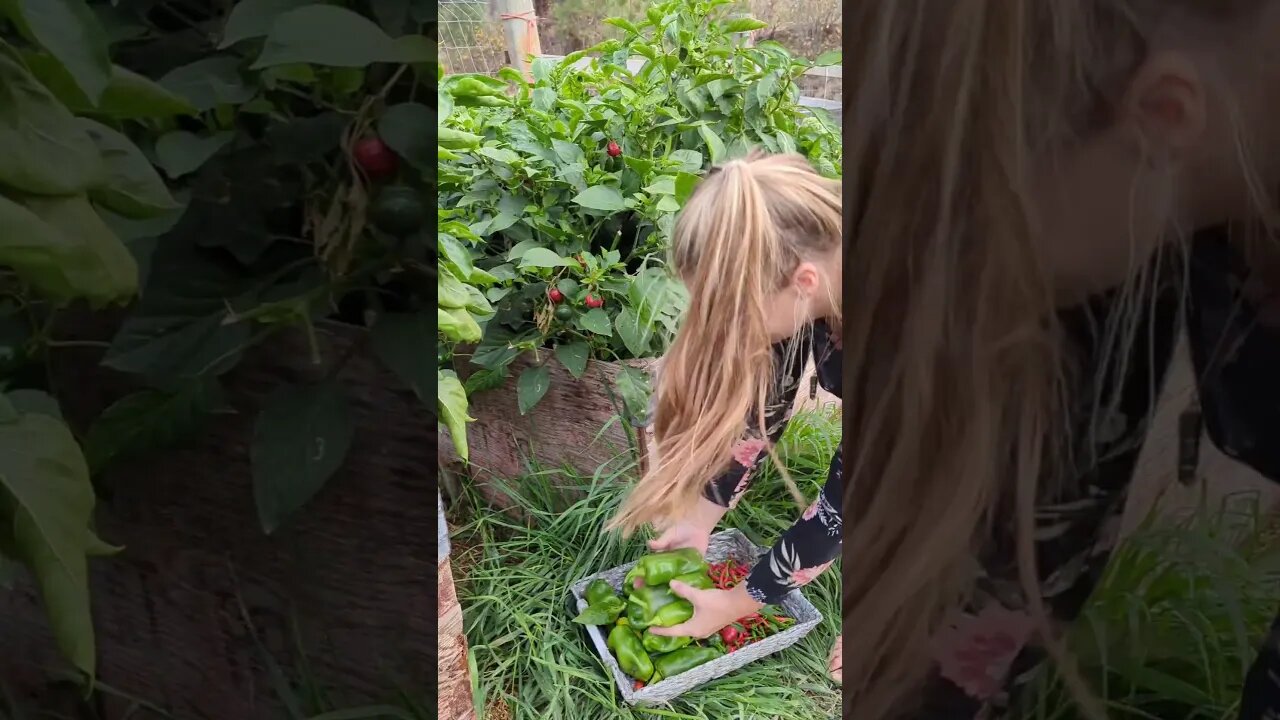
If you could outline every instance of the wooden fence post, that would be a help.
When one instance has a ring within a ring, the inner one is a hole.
[[[499,17],[503,23],[508,55],[513,66],[531,81],[530,56],[536,57],[542,54],[535,10],[533,0],[494,0],[499,10]]]

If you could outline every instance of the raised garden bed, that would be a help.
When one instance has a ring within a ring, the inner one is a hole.
[[[614,385],[624,366],[648,371],[656,360],[638,360],[616,363],[592,360],[581,378],[574,378],[557,360],[549,359],[550,385],[545,397],[527,414],[520,414],[516,379],[522,371],[536,362],[529,353],[512,362],[509,379],[504,385],[471,396],[469,412],[477,421],[467,424],[470,454],[468,471],[489,500],[502,507],[510,503],[503,495],[484,491],[490,480],[515,478],[527,472],[531,464],[556,468],[568,467],[589,476],[601,466],[644,462],[647,445],[627,423]],[[446,430],[442,425],[441,461],[455,466],[461,463]],[[465,379],[474,370],[463,359],[457,363],[459,376]]]
[[[426,409],[366,351],[357,351],[337,376],[350,393],[355,435],[343,466],[298,517],[268,537],[255,516],[249,444],[257,407],[277,384],[312,378],[330,368],[310,364],[306,336],[290,330],[257,348],[226,379],[227,400],[237,413],[219,416],[201,436],[183,446],[122,463],[102,476],[96,523],[101,536],[125,550],[89,563],[100,681],[185,719],[276,717],[280,698],[264,649],[293,680],[303,677],[297,649],[304,647],[310,678],[353,704],[386,700],[398,690],[419,691],[428,675],[431,625],[422,602],[433,594],[429,571],[429,496],[437,435]],[[12,592],[0,592],[0,674],[18,694],[39,692],[50,668],[64,665],[49,631],[47,613],[34,587],[22,579]],[[99,367],[97,349],[69,349],[57,354],[56,376],[80,391],[64,396],[64,411],[74,427],[131,389],[121,375]],[[364,332],[349,326],[324,322],[317,333],[326,357],[341,357]],[[110,699],[104,717],[124,717],[129,703]],[[103,336],[88,329],[73,336],[87,340]]]

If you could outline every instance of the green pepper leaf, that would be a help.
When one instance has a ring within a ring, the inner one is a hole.
[[[438,370],[437,381],[437,410],[439,417],[445,424],[448,429],[458,455],[464,462],[468,460],[468,449],[466,433],[466,423],[475,420],[467,414],[468,406],[466,391],[454,371],[446,370]]]
[[[627,605],[619,597],[613,596],[590,605],[572,620],[576,623],[587,625],[607,625],[615,622]]]

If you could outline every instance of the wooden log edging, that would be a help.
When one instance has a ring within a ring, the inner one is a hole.
[[[625,367],[649,371],[655,360],[635,360],[619,363],[591,360],[582,378],[575,378],[558,361],[542,356],[549,370],[550,390],[528,414],[520,414],[517,396],[517,381],[523,370],[539,362],[528,353],[512,362],[506,384],[472,395],[468,412],[476,421],[467,424],[470,463],[465,469],[489,501],[506,508],[510,503],[499,494],[485,491],[492,481],[524,476],[532,462],[542,468],[570,468],[589,476],[601,466],[614,462],[619,467],[638,460],[633,428],[624,425],[613,384]],[[441,425],[440,460],[448,465],[462,465],[446,429]],[[461,360],[456,365],[462,379],[479,369]]]
[[[438,623],[437,627],[438,717],[442,720],[476,720],[468,659],[468,648],[464,630],[462,610],[458,599],[449,561],[450,547],[442,499],[438,493]]]

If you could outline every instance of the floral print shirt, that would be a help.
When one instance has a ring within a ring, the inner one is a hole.
[[[1077,482],[1055,496],[1043,496],[1037,512],[1037,551],[1042,595],[1055,619],[1067,623],[1078,615],[1100,577],[1115,545],[1131,479],[1182,328],[1187,331],[1198,387],[1198,407],[1189,408],[1183,420],[1191,419],[1187,440],[1193,449],[1202,429],[1223,452],[1273,479],[1280,479],[1280,376],[1280,331],[1259,324],[1259,311],[1243,292],[1248,273],[1222,228],[1198,232],[1191,245],[1189,263],[1167,262],[1164,271],[1156,267],[1148,294],[1137,301],[1144,310],[1125,363],[1101,369],[1103,337],[1121,301],[1111,293],[1064,314],[1063,320],[1073,343],[1078,425],[1075,461]],[[971,605],[936,634],[932,649],[935,674],[922,696],[922,705],[903,716],[920,720],[959,720],[1022,717],[1016,708],[1020,687],[1044,654],[1029,645],[1033,629],[1018,579],[1013,525],[1011,520],[997,526],[982,557]],[[1246,683],[1239,720],[1280,717],[1280,625],[1264,644]],[[1102,387],[1115,389],[1105,401],[1093,381],[1102,369]],[[1195,454],[1178,460],[1194,472]]]
[[[1154,268],[1146,296],[1136,299],[1143,311],[1125,362],[1103,369],[1103,346],[1121,299],[1111,292],[1062,315],[1071,342],[1079,428],[1073,436],[1082,440],[1075,462],[1077,482],[1054,495],[1043,495],[1037,511],[1037,550],[1042,596],[1057,621],[1069,622],[1079,614],[1101,575],[1116,543],[1129,485],[1182,328],[1186,329],[1198,384],[1198,404],[1183,418],[1193,418],[1192,447],[1202,428],[1222,452],[1280,482],[1280,356],[1280,331],[1259,324],[1260,311],[1244,294],[1249,271],[1234,251],[1224,228],[1199,232],[1191,243],[1189,263],[1173,262]],[[1031,645],[1033,628],[1018,578],[1013,522],[997,524],[982,556],[970,604],[935,634],[932,646],[933,674],[917,705],[901,715],[916,720],[970,720],[1021,717],[1015,708],[1020,686],[1044,655]],[[776,345],[777,393],[770,405],[764,434],[751,429],[735,448],[729,469],[707,486],[707,497],[729,508],[737,504],[767,454],[763,450],[783,434],[805,364],[812,355],[822,387],[840,397],[840,341],[823,323],[815,323],[811,339],[805,335]],[[762,602],[773,602],[828,568],[841,551],[841,466],[838,452],[821,495],[755,566],[747,582],[750,594]],[[1280,615],[1247,678],[1239,720],[1280,720]],[[1194,468],[1194,456],[1178,460]]]
[[[743,438],[733,449],[729,468],[707,486],[706,497],[722,506],[735,507],[763,462],[768,462],[767,447],[778,440],[784,431],[807,364],[811,356],[815,363],[815,379],[824,389],[839,397],[842,358],[837,337],[825,322],[819,320],[797,336],[774,345],[775,373],[774,392],[769,396],[763,432],[756,422],[750,422]],[[757,601],[774,604],[791,591],[810,582],[831,565],[840,554],[842,543],[841,503],[842,493],[840,457],[838,451],[831,463],[827,480],[822,491],[796,522],[756,564],[747,579],[747,591]]]

